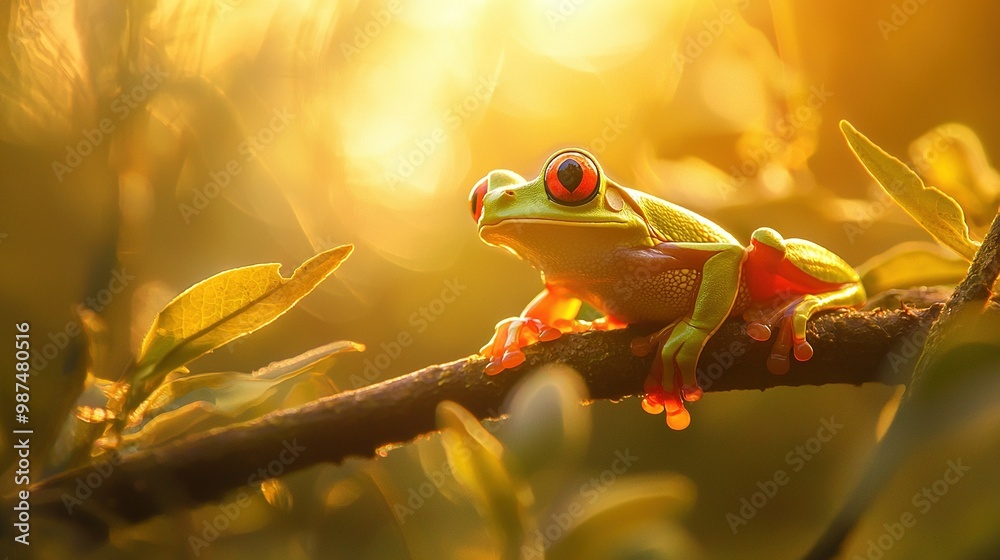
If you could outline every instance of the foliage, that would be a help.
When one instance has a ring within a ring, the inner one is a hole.
[[[90,370],[74,414],[67,419],[50,462],[62,468],[72,467],[95,442],[97,446],[89,454],[95,456],[122,446],[147,448],[215,426],[226,425],[336,392],[335,386],[323,375],[337,353],[363,350],[364,346],[350,342],[335,342],[250,374],[231,372],[193,374],[184,366],[201,356],[269,324],[289,310],[341,265],[354,248],[348,245],[321,252],[296,269],[290,278],[281,277],[278,264],[257,265],[225,271],[198,283],[176,297],[157,314],[132,365],[118,381],[106,381]],[[106,424],[103,437],[95,441],[97,430],[85,424]],[[307,392],[289,399],[292,391]]]
[[[999,6],[973,2],[680,0],[258,1],[13,1],[0,54],[0,130],[4,204],[0,205],[0,292],[8,320],[31,322],[33,479],[78,464],[93,474],[112,450],[127,454],[294,407],[479,349],[497,320],[517,313],[540,288],[537,273],[478,244],[469,219],[467,191],[488,170],[501,167],[529,174],[557,147],[580,146],[594,152],[613,179],[709,216],[742,240],[761,225],[820,243],[860,266],[873,306],[910,305],[878,292],[919,282],[945,295],[963,275],[1000,202],[995,59]],[[84,508],[110,524],[109,534],[89,533],[90,519],[75,513],[62,524],[32,513],[36,558],[195,556],[189,543],[226,510],[239,512],[198,557],[494,558],[541,545],[546,557],[787,558],[806,551],[862,477],[882,435],[877,419],[921,437],[876,489],[845,549],[844,557],[992,557],[999,541],[995,391],[996,321],[994,311],[959,321],[929,361],[927,396],[900,408],[915,424],[898,423],[894,389],[876,384],[711,394],[698,403],[699,423],[674,435],[633,407],[600,401],[580,407],[571,372],[545,372],[530,381],[476,445],[476,461],[456,456],[455,440],[479,430],[457,407],[443,412],[447,429],[369,460],[319,466],[235,490],[217,503],[172,511],[141,524],[125,525],[93,501]],[[334,276],[265,310],[269,286],[283,292],[296,283],[262,262],[300,263],[317,254],[314,282],[346,249],[328,249],[349,241],[359,249]],[[245,270],[254,277],[188,323],[177,316],[216,282]],[[973,469],[925,512],[912,501],[958,457]],[[780,469],[791,478],[735,531],[728,522]],[[915,337],[886,359],[887,371],[914,364],[925,341]],[[831,418],[845,426],[817,451],[816,425]],[[617,451],[639,459],[606,486]],[[906,511],[919,515],[902,538],[884,537]],[[927,226],[962,258],[928,246]],[[836,122],[846,116],[883,148]],[[908,187],[899,204],[880,187]],[[16,465],[14,446],[4,445],[0,462]],[[169,473],[163,473],[163,495],[179,493]],[[272,329],[260,329],[293,305],[297,308]],[[286,364],[259,365],[312,348]],[[0,402],[14,403],[9,384],[0,387]],[[852,165],[841,131],[863,166]],[[3,415],[4,434],[21,427]]]

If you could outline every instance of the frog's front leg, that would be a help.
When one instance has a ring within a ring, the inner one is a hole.
[[[540,341],[549,341],[558,338],[564,333],[591,330],[605,330],[626,326],[607,317],[593,322],[575,320],[583,302],[564,289],[549,285],[530,302],[519,317],[506,319],[497,324],[492,338],[479,352],[490,360],[484,371],[489,375],[495,375],[506,369],[516,367],[525,361],[525,355],[520,348]]]
[[[784,374],[789,370],[791,353],[801,362],[812,358],[813,349],[806,339],[807,321],[815,314],[824,310],[859,306],[865,302],[866,295],[857,272],[835,254],[821,246],[806,240],[796,239],[784,239],[775,231],[769,228],[760,228],[753,233],[743,274],[750,294],[751,303],[744,312],[744,318],[748,323],[747,334],[756,340],[763,341],[770,339],[773,329],[781,324],[767,364],[771,373]]]
[[[701,268],[701,280],[692,310],[678,321],[653,335],[633,341],[633,350],[640,356],[656,346],[658,351],[651,371],[644,386],[646,393],[642,404],[645,411],[655,414],[666,410],[666,422],[672,429],[679,430],[686,428],[690,422],[690,415],[684,407],[684,401],[696,401],[703,395],[697,381],[696,365],[704,346],[711,335],[715,333],[731,312],[740,286],[741,264],[746,254],[743,246],[727,243],[664,243],[655,248],[672,258],[679,258]],[[663,286],[673,291],[674,286]]]

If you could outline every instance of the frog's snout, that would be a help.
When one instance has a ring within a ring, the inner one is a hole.
[[[489,173],[486,178],[488,182],[488,190],[491,191],[498,188],[509,187],[522,184],[526,182],[525,179],[518,174],[507,170],[494,170]]]
[[[516,196],[513,188],[505,188],[521,184],[525,182],[521,176],[513,172],[505,170],[494,170],[477,182],[470,193],[470,205],[473,219],[478,223],[482,215],[484,206],[484,200],[487,194],[492,191],[504,187],[503,195]]]

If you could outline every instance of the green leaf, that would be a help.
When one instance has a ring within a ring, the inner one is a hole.
[[[325,372],[341,354],[349,352],[362,352],[366,349],[364,344],[351,341],[337,341],[307,351],[292,358],[272,363],[251,373],[253,377],[268,379],[275,379],[305,371],[312,371]]]
[[[962,207],[970,224],[982,228],[983,234],[995,215],[1000,201],[1000,173],[991,166],[982,143],[974,131],[965,125],[953,122],[938,126],[911,142],[909,152],[915,168],[918,173],[957,201]]]
[[[172,372],[130,416],[128,425],[121,435],[121,445],[148,448],[196,432],[253,419],[274,411],[307,403],[317,398],[336,393],[337,388],[325,373],[335,358],[344,353],[364,350],[364,346],[350,341],[338,341],[306,352],[294,358],[274,363],[251,374],[240,372],[216,372],[191,375],[184,372]]]
[[[693,506],[695,499],[695,485],[682,475],[664,474],[642,475],[616,480],[599,500],[583,505],[583,511],[566,530],[565,536],[552,544],[547,557],[551,560],[570,559],[578,560],[645,557],[660,558],[700,558],[695,541],[679,526],[678,517]],[[577,503],[565,506],[570,512],[582,505]]]
[[[969,262],[957,258],[951,253],[934,244],[917,242],[911,242],[898,245],[881,254],[875,256],[856,268],[860,276],[866,292],[871,297],[890,289],[932,285],[955,285],[964,278],[969,268]]]
[[[98,314],[81,305],[77,311],[86,345],[86,374],[83,385],[68,413],[46,459],[46,466],[58,470],[69,468],[88,460],[93,442],[99,438],[110,422],[114,420],[126,393],[127,384],[114,382],[101,377],[108,372],[109,335],[107,326]]]
[[[442,431],[442,437],[451,470],[480,513],[491,522],[494,529],[504,544],[505,558],[517,558],[524,538],[526,519],[523,505],[530,500],[529,495],[512,477],[504,465],[502,445],[496,438],[489,434],[472,414],[455,402],[445,401],[438,405],[436,412],[438,426]]]
[[[504,423],[505,462],[512,472],[523,479],[545,469],[570,466],[586,452],[591,430],[590,408],[580,404],[588,398],[587,388],[580,377],[573,369],[561,364],[553,364],[539,369],[524,380],[514,389],[509,408],[509,419]]]
[[[962,209],[956,201],[935,187],[926,187],[920,177],[900,161],[884,151],[859,132],[845,119],[840,124],[843,133],[854,153],[870,174],[896,202],[936,239],[970,262],[980,245],[969,238],[969,231]]]
[[[124,412],[129,412],[157,386],[168,373],[203,355],[270,323],[286,312],[332,273],[353,252],[353,245],[344,245],[318,254],[296,269],[289,279],[279,274],[280,264],[273,263],[251,266],[224,271],[193,286],[175,298],[158,314],[144,339],[136,362],[126,379],[132,386]]]

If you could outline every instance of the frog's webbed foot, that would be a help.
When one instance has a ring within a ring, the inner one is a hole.
[[[753,305],[744,312],[744,320],[748,321],[747,334],[752,338],[759,341],[769,340],[774,329],[778,328],[777,336],[767,362],[768,369],[774,374],[784,374],[789,371],[791,354],[799,361],[806,361],[812,358],[814,351],[812,346],[806,339],[806,330],[809,319],[819,311],[857,306],[864,302],[865,296],[863,288],[860,284],[848,284],[837,290],[814,295],[810,294],[797,296],[780,302],[776,305]]]
[[[546,324],[538,319],[527,317],[514,317],[503,320],[496,325],[494,334],[490,341],[480,349],[480,354],[489,359],[489,363],[484,370],[487,375],[495,375],[506,369],[515,367],[524,362],[525,358],[522,348],[534,343],[554,340],[560,337],[564,332],[560,329]]]
[[[693,402],[698,400],[704,395],[696,380],[696,365],[698,357],[710,333],[697,328],[683,320],[675,323],[653,334],[635,339],[630,346],[636,355],[646,355],[655,348],[656,353],[651,370],[644,383],[645,396],[641,404],[645,411],[652,414],[666,413],[666,422],[673,430],[684,430],[690,423],[690,414],[684,406],[684,401]],[[665,379],[665,373],[670,376]]]
[[[531,317],[516,317],[505,319],[496,325],[494,334],[490,341],[480,349],[480,354],[490,360],[484,371],[488,375],[496,375],[504,370],[518,366],[526,360],[522,348],[537,342],[544,342],[557,339],[566,333],[575,333],[593,330],[605,331],[624,327],[626,324],[607,317],[591,321],[572,320],[559,318],[548,324],[539,319]]]
[[[806,326],[808,317],[801,322],[794,319],[809,296],[801,296],[780,302],[776,305],[762,305],[752,306],[744,312],[743,317],[747,322],[747,334],[756,341],[768,341],[777,328],[777,335],[767,362],[768,370],[775,374],[786,374],[790,367],[790,355],[794,354],[795,358],[800,361],[807,361],[813,356],[813,348],[806,338]]]

